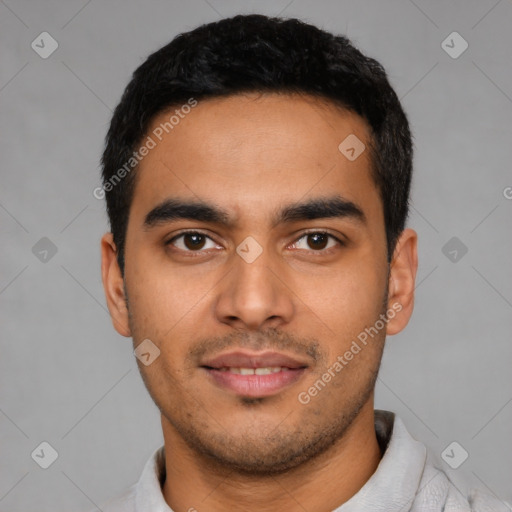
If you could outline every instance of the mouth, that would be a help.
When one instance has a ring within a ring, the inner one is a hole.
[[[293,357],[275,352],[253,353],[239,351],[222,354],[199,365],[208,375],[214,384],[224,390],[243,396],[255,398],[270,396],[278,393],[295,383],[302,377],[308,368],[308,364]]]

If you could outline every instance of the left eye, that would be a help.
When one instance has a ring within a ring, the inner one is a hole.
[[[317,251],[321,251],[327,249],[329,249],[337,244],[341,244],[341,242],[334,236],[324,232],[315,232],[313,233],[309,233],[303,236],[296,241],[293,245],[294,248]]]

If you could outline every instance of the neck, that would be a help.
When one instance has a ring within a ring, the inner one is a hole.
[[[275,476],[249,476],[237,474],[233,471],[214,468],[207,464],[190,449],[166,420],[162,417],[165,446],[166,479],[163,488],[164,499],[174,511],[203,511],[216,512],[231,510],[267,512],[278,510],[297,512],[312,510],[319,512],[331,511],[350,499],[366,482],[376,470],[381,457],[374,426],[373,399],[370,399],[361,410],[344,435],[327,451],[310,461],[286,473]]]

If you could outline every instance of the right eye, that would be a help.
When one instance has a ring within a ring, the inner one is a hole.
[[[203,250],[218,248],[220,247],[210,237],[203,233],[195,231],[187,231],[175,236],[165,243],[167,245],[171,245],[182,251],[189,252],[199,252]]]

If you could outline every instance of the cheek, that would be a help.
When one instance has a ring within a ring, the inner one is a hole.
[[[347,350],[351,343],[367,327],[373,325],[383,311],[386,288],[386,271],[374,259],[370,262],[362,258],[354,258],[354,262],[345,261],[343,266],[338,267],[327,274],[297,278],[296,284],[297,296],[301,298],[300,309],[319,339],[326,340],[325,347],[329,354],[329,359],[333,360]],[[298,319],[300,324],[304,324],[304,319]],[[311,326],[316,325],[318,330]]]
[[[140,334],[146,337],[164,340],[172,334],[178,326],[185,325],[189,317],[193,316],[196,308],[200,307],[208,292],[212,287],[208,279],[193,273],[190,268],[183,270],[164,263],[157,263],[148,258],[132,258],[126,269],[126,283],[132,320]]]
[[[359,325],[366,320],[373,320],[381,313],[386,290],[386,275],[384,269],[379,269],[376,264],[365,264],[364,260],[359,258],[353,263],[346,261],[341,265],[322,275],[309,276],[298,279],[296,283],[298,294],[311,309],[327,322],[332,329],[340,331],[339,326]]]

